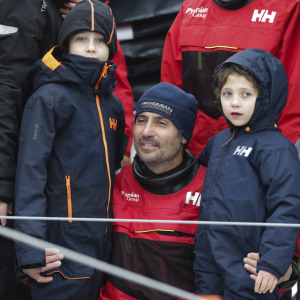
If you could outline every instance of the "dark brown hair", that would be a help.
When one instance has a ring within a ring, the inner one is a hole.
[[[232,63],[223,65],[220,69],[216,71],[213,77],[213,81],[214,93],[217,99],[218,109],[222,112],[220,97],[221,91],[227,80],[229,76],[230,75],[234,73],[243,76],[254,85],[254,86],[257,90],[258,94],[258,98],[261,95],[263,91],[263,87],[260,83],[256,76],[254,76],[250,70],[240,65]]]

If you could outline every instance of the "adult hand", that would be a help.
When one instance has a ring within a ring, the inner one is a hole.
[[[67,17],[66,16],[73,7],[81,1],[82,0],[70,0],[69,2],[64,4],[64,7],[66,8],[60,8],[60,13],[61,13],[63,18]]]
[[[12,214],[13,212],[13,203],[6,204],[8,203],[2,202],[0,200],[0,216],[7,216],[8,214]],[[7,222],[7,219],[1,219],[1,224],[4,226],[6,226]]]
[[[56,268],[60,266],[61,264],[61,260],[64,258],[62,254],[60,254],[58,249],[52,248],[46,248],[45,250],[46,266],[37,268],[29,269],[22,269],[23,272],[35,280],[40,283],[48,283],[52,281],[54,277],[48,276],[44,276],[40,274],[40,273],[48,271]]]

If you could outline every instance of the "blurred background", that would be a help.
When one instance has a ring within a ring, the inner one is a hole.
[[[165,37],[184,0],[155,0],[149,1],[121,0],[110,0],[109,4],[112,9],[117,25],[117,34],[127,63],[128,73],[128,78],[134,95],[135,103],[145,91],[154,85],[160,82],[160,69],[162,53]]]

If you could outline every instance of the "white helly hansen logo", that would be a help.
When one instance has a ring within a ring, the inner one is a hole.
[[[252,148],[250,147],[246,148],[245,146],[239,147],[241,146],[238,146],[233,154],[234,155],[238,155],[240,156],[245,155],[243,156],[248,157],[252,150]]]
[[[198,192],[197,192],[193,195],[192,196],[192,192],[188,192],[186,196],[186,199],[185,204],[189,204],[190,202],[191,201],[192,201],[192,205],[200,206],[201,198],[201,194]]]
[[[252,19],[251,21],[254,22],[258,21],[259,22],[266,22],[268,20],[269,23],[273,23],[276,15],[276,12],[272,11],[269,15],[269,11],[267,10],[261,10],[259,13],[259,10],[255,9],[253,14]]]

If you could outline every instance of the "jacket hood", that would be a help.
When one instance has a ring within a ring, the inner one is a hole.
[[[34,90],[45,84],[51,83],[74,84],[94,88],[96,92],[101,91],[111,95],[116,85],[116,81],[114,78],[114,73],[117,66],[112,62],[107,62],[99,61],[84,57],[62,52],[59,47],[54,47],[40,60],[35,63],[34,68]]]
[[[217,67],[217,70],[228,64],[234,63],[250,70],[254,76],[258,79],[260,83],[263,87],[263,91],[261,96],[257,98],[253,115],[249,123],[243,126],[243,128],[250,128],[252,132],[254,131],[269,130],[278,130],[278,122],[280,113],[284,106],[285,106],[288,92],[288,80],[286,72],[280,60],[268,52],[263,50],[255,49],[248,49],[237,53],[229,58],[222,64]],[[232,123],[228,124],[232,127]]]
[[[65,19],[60,30],[58,40],[59,40],[59,44],[63,49],[68,49],[68,42],[70,37],[74,34],[81,31],[89,31],[101,33],[103,37],[109,48],[109,59],[112,60],[117,50],[117,37],[116,30],[115,21],[110,8],[105,4],[100,1],[96,0],[83,0],[76,5],[68,14]]]

